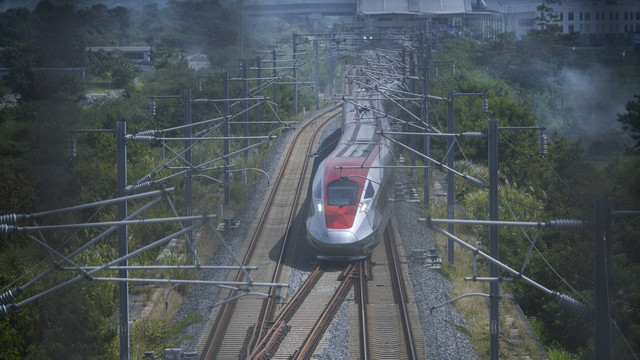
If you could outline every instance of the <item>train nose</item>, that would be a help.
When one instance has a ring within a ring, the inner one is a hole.
[[[349,244],[357,242],[358,240],[354,233],[350,231],[338,230],[328,230],[326,236],[325,241],[330,244]]]

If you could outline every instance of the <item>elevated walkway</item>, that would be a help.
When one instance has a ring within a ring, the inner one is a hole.
[[[299,1],[287,0],[249,0],[244,2],[243,10],[244,16],[272,16],[295,15],[310,15],[333,16],[355,16],[357,13],[357,7],[356,0],[322,0],[300,3]]]
[[[463,0],[449,0],[445,1],[437,0],[313,0],[302,3],[294,0],[244,0],[243,13],[247,16],[275,16],[298,15],[342,16],[399,14],[410,15],[451,15],[472,12],[471,2]]]

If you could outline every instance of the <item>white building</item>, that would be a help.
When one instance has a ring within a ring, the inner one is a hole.
[[[501,13],[504,17],[504,32],[513,32],[519,38],[535,27],[535,19],[539,14],[536,8],[543,3],[539,0],[483,0],[486,5],[486,10]]]
[[[553,9],[559,20],[559,24],[564,34],[579,33],[584,44],[591,46],[631,46],[635,32],[640,31],[640,0],[557,0],[553,1],[531,0],[484,0],[487,10],[498,12],[504,15],[505,21],[505,31],[515,33],[518,38],[536,27],[536,17],[541,16],[537,9],[538,5],[544,5]]]
[[[565,0],[565,1],[549,4],[560,17],[560,24],[562,28],[562,32],[566,34],[575,32],[580,33],[584,44],[592,46],[601,46],[605,45],[616,46],[629,46],[633,38],[633,33],[640,30],[640,0],[593,1]]]

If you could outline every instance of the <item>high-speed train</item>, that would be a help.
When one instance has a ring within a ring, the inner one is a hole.
[[[345,103],[343,111],[342,128],[342,135],[335,149],[320,164],[313,179],[311,193],[312,198],[309,216],[306,222],[307,237],[318,259],[339,261],[362,259],[370,256],[374,248],[379,242],[389,217],[388,198],[395,185],[395,176],[392,166],[395,162],[391,141],[380,135],[380,131],[390,130],[390,124],[383,110],[381,96],[376,91],[362,89],[353,91],[351,99]]]

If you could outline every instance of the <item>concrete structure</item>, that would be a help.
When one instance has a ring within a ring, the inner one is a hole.
[[[86,47],[86,51],[96,52],[113,53],[119,53],[126,57],[134,62],[141,61],[150,61],[150,55],[152,51],[151,46],[89,46],[91,47]]]
[[[302,3],[296,0],[244,0],[243,5],[243,12],[245,16],[269,15],[274,16],[302,15],[313,16],[330,15],[351,16],[364,21],[374,22],[378,25],[387,25],[411,22],[427,22],[431,30],[442,33],[446,32],[458,36],[472,36],[481,40],[492,36],[496,33],[504,30],[504,16],[496,12],[488,11],[482,5],[482,0],[339,0],[313,0]]]
[[[424,14],[463,14],[468,11],[471,11],[471,2],[462,0],[451,0],[445,1],[435,0],[399,0],[395,1],[381,0],[357,0],[357,8],[359,14],[367,15],[390,14],[409,14],[413,15]]]
[[[306,1],[304,2],[292,0],[245,0],[243,3],[243,14],[246,16],[267,16],[290,15],[311,15],[334,16],[352,16],[356,14],[356,0],[334,0]]]
[[[302,2],[294,0],[245,0],[243,4],[243,11],[246,16],[265,15],[333,15],[350,16],[363,15],[368,16],[398,14],[416,16],[462,14],[472,11],[472,4],[477,0],[449,0],[445,1],[437,0],[323,0]]]
[[[535,19],[539,14],[537,8],[543,1],[527,0],[485,0],[485,10],[488,11],[502,14],[504,21],[503,32],[513,32],[519,38],[535,27]]]
[[[97,53],[102,52],[108,54],[121,55],[131,60],[134,66],[140,69],[147,71],[153,69],[153,64],[150,57],[152,50],[151,46],[91,46],[85,48],[85,50]]]

